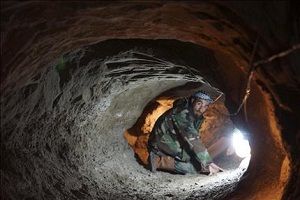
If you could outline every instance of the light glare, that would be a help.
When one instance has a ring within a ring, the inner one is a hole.
[[[233,135],[233,144],[236,153],[239,157],[244,158],[250,155],[251,149],[249,143],[249,141],[245,139],[244,138],[243,134],[237,129],[235,128]]]

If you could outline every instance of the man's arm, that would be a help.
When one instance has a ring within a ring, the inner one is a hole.
[[[202,167],[201,171],[207,171],[208,175],[212,175],[219,172],[220,171],[224,171],[224,169],[220,168],[220,167],[213,163],[212,159],[203,143],[202,142],[199,137],[198,132],[194,127],[193,123],[189,121],[186,117],[181,115],[187,115],[185,114],[181,113],[178,115],[174,117],[175,121],[174,122],[179,129],[179,133],[186,143],[187,148],[189,148],[187,152],[192,152],[192,156],[196,158],[196,159]]]
[[[193,124],[193,122],[188,120],[187,116],[188,112],[187,110],[184,110],[174,115],[174,121],[175,125],[178,129],[178,131],[181,137],[186,143],[188,145],[185,145],[188,151],[186,152],[189,152],[195,155],[189,155],[195,157],[198,162],[204,167],[206,168],[213,162],[212,159],[203,143],[201,141],[198,134],[198,130],[196,130]]]

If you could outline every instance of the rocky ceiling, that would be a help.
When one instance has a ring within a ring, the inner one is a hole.
[[[1,2],[1,196],[7,199],[212,199],[297,199],[300,195],[300,174],[299,151],[300,141],[299,76],[299,5],[291,1],[269,2],[236,1],[216,2],[107,2],[22,2]],[[125,131],[131,128],[145,112],[144,108],[159,97],[170,99],[189,94],[197,87],[206,87],[216,98],[220,93],[229,112],[234,113],[238,108],[245,94],[250,68],[254,74],[250,81],[251,91],[245,105],[237,115],[232,115],[231,119],[236,126],[247,131],[252,149],[250,164],[246,172],[240,172],[238,177],[231,171],[213,176],[182,176],[165,173],[152,174],[138,161],[124,136]]]

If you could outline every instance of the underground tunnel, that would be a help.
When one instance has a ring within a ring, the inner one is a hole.
[[[6,199],[239,199],[296,199],[300,197],[299,158],[300,133],[299,128],[299,59],[299,6],[290,1],[276,2],[177,2],[27,2],[1,2],[1,198]],[[229,157],[224,156],[215,161],[227,170],[210,176],[199,174],[178,175],[164,172],[152,173],[147,167],[148,153],[146,147],[148,136],[157,117],[170,107],[175,99],[188,96],[199,89],[206,89],[215,101],[205,115],[205,125],[200,134],[207,145],[223,132],[232,132],[235,127],[245,133],[251,147],[251,156],[241,160],[235,153]]]

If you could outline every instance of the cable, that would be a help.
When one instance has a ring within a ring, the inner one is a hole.
[[[248,76],[247,85],[245,93],[243,100],[240,105],[237,111],[233,114],[230,115],[237,115],[240,110],[241,109],[243,105],[245,105],[244,110],[246,122],[248,118],[247,117],[246,102],[250,94],[251,88],[251,82],[253,75],[253,69],[254,69],[252,64],[254,59],[255,53],[257,49],[260,38],[258,34],[252,53],[251,58],[249,62],[249,72]]]
[[[234,114],[229,114],[232,115],[237,115],[243,105],[245,105],[244,109],[245,117],[245,118],[247,122],[247,117],[246,102],[250,94],[251,88],[251,82],[253,75],[254,69],[255,71],[258,67],[260,65],[272,62],[273,60],[277,58],[286,56],[296,50],[300,48],[300,44],[293,45],[290,49],[287,50],[274,55],[266,59],[261,60],[254,63],[253,65],[251,64],[253,60],[257,47],[259,39],[259,36],[256,41],[256,43],[252,53],[252,57],[249,63],[250,68],[249,73],[246,90],[245,95],[238,109]]]
[[[254,63],[253,67],[258,67],[256,66],[260,65],[264,64],[269,63],[275,59],[281,57],[283,57],[287,55],[300,48],[300,44],[295,44],[297,45],[293,45],[290,49],[287,50],[274,55],[266,59],[262,60],[259,61]]]

